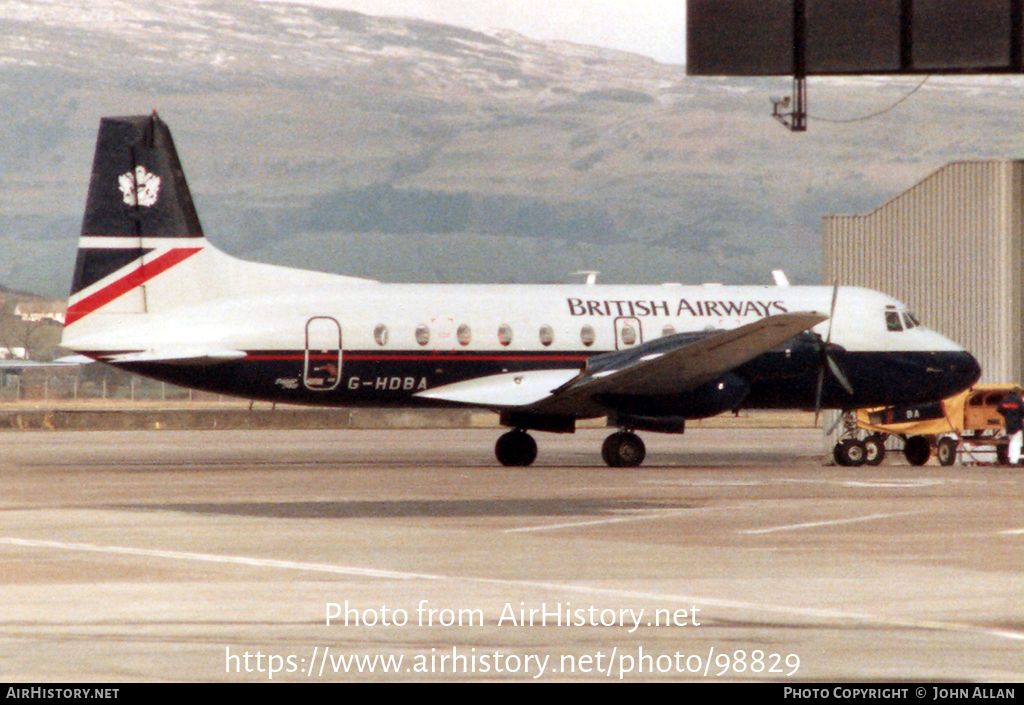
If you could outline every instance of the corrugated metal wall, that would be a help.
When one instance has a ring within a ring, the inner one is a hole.
[[[983,367],[983,382],[1023,381],[1022,318],[1024,311],[1021,277],[1024,231],[1024,161],[987,161],[951,163],[868,215],[825,217],[824,221],[824,248],[826,283],[834,281],[885,291],[906,302],[926,324],[964,345],[974,353]]]

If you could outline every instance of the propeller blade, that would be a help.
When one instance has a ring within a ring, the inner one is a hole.
[[[828,366],[833,375],[841,385],[851,397],[854,393],[854,390],[851,384],[834,359],[826,353],[825,359],[826,359]]]
[[[815,427],[817,427],[822,407],[822,396],[825,370],[823,365],[819,366],[819,371],[817,383],[815,409]]]
[[[816,392],[815,411],[815,425],[817,426],[819,416],[822,409],[823,392],[826,367],[832,374],[847,393],[852,396],[855,392],[852,385],[837,363],[828,352],[831,342],[832,329],[837,303],[839,287],[839,282],[836,278],[833,288],[830,309],[829,323],[825,339],[818,338],[820,346],[820,361]]]
[[[826,345],[830,343],[833,323],[834,319],[837,302],[839,282],[836,278],[833,289],[830,309],[829,322],[826,339]]]

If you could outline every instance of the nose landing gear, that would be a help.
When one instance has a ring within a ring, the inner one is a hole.
[[[858,427],[855,412],[847,411],[842,416],[837,424],[842,423],[841,440],[836,444],[833,450],[833,457],[836,463],[841,466],[856,467],[864,465],[875,466],[879,465],[884,458],[886,453],[884,436],[879,434],[870,434],[865,437]]]
[[[885,455],[884,439],[873,435],[863,439],[851,438],[845,439],[836,444],[832,455],[839,466],[850,466],[854,467],[864,465],[875,466],[881,463]]]

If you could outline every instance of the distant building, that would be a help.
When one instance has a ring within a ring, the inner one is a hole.
[[[996,161],[958,162],[949,164],[867,215],[829,216],[824,219],[824,281],[868,287],[888,293],[907,303],[925,324],[972,350],[983,368],[982,383],[1024,381],[1024,324],[1024,283],[1022,277],[1024,246],[1024,161]]]
[[[37,300],[20,302],[15,306],[14,313],[24,321],[35,323],[50,319],[63,325],[65,321],[66,305],[62,302],[50,301],[41,299]]]

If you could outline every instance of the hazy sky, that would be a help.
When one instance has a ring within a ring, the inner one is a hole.
[[[510,29],[534,39],[547,40],[556,39],[622,50],[649,56],[666,63],[683,63],[685,50],[685,0],[283,0],[299,4],[319,5],[352,10],[367,14],[412,17],[477,29]]]

